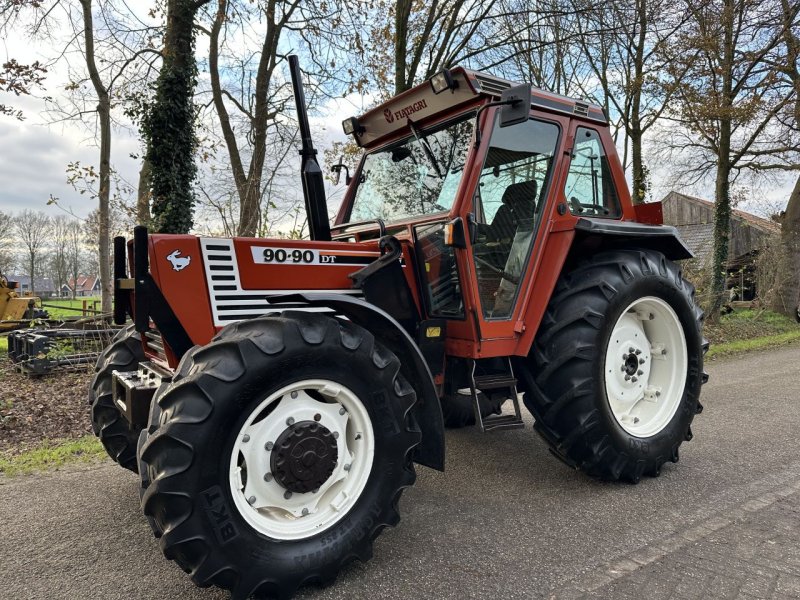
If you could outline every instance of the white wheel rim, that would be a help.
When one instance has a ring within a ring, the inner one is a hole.
[[[238,433],[231,453],[229,483],[236,508],[248,523],[258,531],[271,538],[286,540],[305,539],[326,530],[346,515],[363,492],[372,468],[375,440],[371,421],[364,405],[351,390],[333,381],[316,379],[300,381],[286,386],[270,395],[253,410]],[[305,493],[293,492],[287,496],[287,491],[271,472],[271,453],[276,450],[273,443],[289,428],[290,418],[295,423],[314,421],[328,429],[336,438],[338,453],[333,473],[316,490]]]
[[[688,352],[683,328],[677,315],[669,304],[657,297],[643,297],[630,304],[617,321],[612,331],[605,356],[604,371],[607,398],[614,418],[625,431],[634,436],[643,438],[652,436],[664,429],[674,416],[681,402],[685,387],[688,364]]]

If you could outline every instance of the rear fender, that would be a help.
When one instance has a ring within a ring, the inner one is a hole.
[[[585,249],[590,252],[623,247],[648,249],[660,252],[667,258],[674,261],[693,258],[693,254],[680,237],[676,228],[671,226],[659,225],[603,219],[579,218],[575,225],[576,236],[573,245],[573,253],[576,249]]]
[[[302,303],[312,307],[327,307],[368,330],[395,354],[399,358],[407,379],[417,393],[418,402],[411,411],[422,431],[422,440],[414,451],[414,462],[443,472],[445,447],[443,417],[434,381],[427,364],[418,346],[398,322],[383,310],[362,300],[343,295],[333,294],[311,294],[270,295],[270,303]]]

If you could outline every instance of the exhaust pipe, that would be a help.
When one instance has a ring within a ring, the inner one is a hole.
[[[289,64],[301,138],[301,176],[310,236],[312,240],[331,241],[331,232],[328,218],[323,176],[321,169],[316,158],[317,151],[313,147],[301,78],[301,73],[298,57],[294,55],[289,55]]]

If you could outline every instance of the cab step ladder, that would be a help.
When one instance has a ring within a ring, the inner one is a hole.
[[[514,375],[510,357],[506,357],[506,362],[508,371],[503,373],[479,376],[475,376],[476,363],[475,359],[470,359],[470,388],[476,421],[482,432],[486,432],[498,429],[512,429],[523,428],[524,424],[521,416],[517,388],[517,380]],[[514,414],[500,415],[490,415],[482,418],[478,396],[478,390],[488,393],[492,390],[507,390],[514,407]]]

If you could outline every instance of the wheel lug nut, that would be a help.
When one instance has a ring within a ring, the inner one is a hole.
[[[268,472],[263,476],[264,481],[268,482],[272,481],[273,477],[272,473]]]
[[[638,376],[641,376],[644,372],[642,370],[638,370],[637,373]]]
[[[295,423],[295,419],[293,417],[289,417],[288,419],[287,417],[286,424],[287,426],[291,426]]]
[[[319,422],[321,419],[321,414],[318,413],[314,415],[314,421]]]
[[[284,493],[284,498],[286,499],[290,499],[292,496],[292,492],[288,490]]]
[[[629,353],[633,353],[635,352],[635,348],[633,347],[629,347]]]
[[[303,508],[302,511],[302,515],[305,516],[309,514],[309,512],[308,508]]]
[[[640,358],[639,361],[640,364],[644,364],[645,360],[644,358]]]
[[[294,399],[298,397],[298,393],[295,391],[294,391],[290,393],[292,399]]]
[[[345,464],[343,468],[344,468],[344,471],[349,471],[351,468],[351,464]]]
[[[251,437],[247,434],[245,434],[242,439],[242,442],[245,443],[249,442],[250,438]]]
[[[265,449],[266,451],[270,451],[273,449],[274,445],[274,443],[270,441],[265,444]]]
[[[621,370],[623,373],[626,369],[626,368],[623,364],[623,366],[621,366]]]
[[[250,496],[248,499],[248,503],[251,505],[255,504],[256,500],[256,497],[254,496]]]
[[[338,439],[339,437],[339,433],[340,432],[336,431],[332,433],[334,434],[333,435],[334,439]]]
[[[340,415],[344,415],[346,412],[346,410],[343,406],[341,409],[340,407],[339,413]]]
[[[627,381],[630,380],[631,376],[627,374],[626,374],[624,378],[626,382]]]
[[[641,354],[641,350],[639,349],[635,350],[635,352],[637,356]]]
[[[626,353],[624,354],[623,355],[623,360],[627,360],[629,356],[630,355]]]
[[[635,376],[631,378],[631,380],[634,384],[635,383],[639,380]]]

